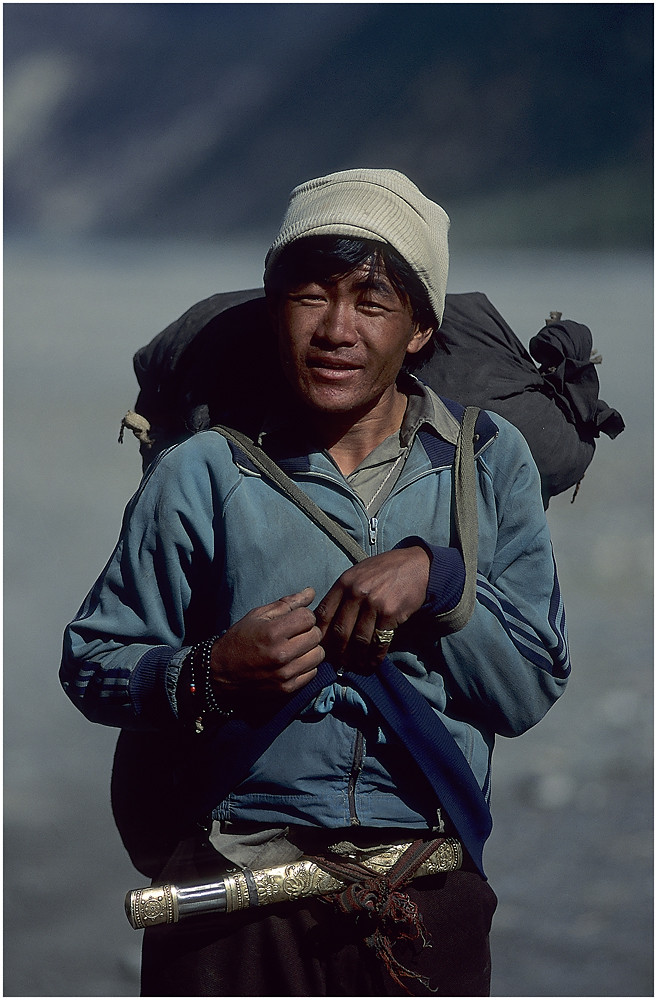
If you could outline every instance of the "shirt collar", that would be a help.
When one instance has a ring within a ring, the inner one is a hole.
[[[458,439],[459,423],[439,397],[428,387],[413,375],[402,373],[398,381],[399,388],[408,395],[408,403],[400,431],[400,442],[403,447],[409,447],[420,428],[425,425],[429,425],[447,442],[455,445]]]

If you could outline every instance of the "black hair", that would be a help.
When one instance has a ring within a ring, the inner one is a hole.
[[[401,255],[390,244],[354,237],[328,236],[310,236],[294,241],[281,251],[265,278],[265,290],[268,296],[276,299],[291,288],[307,282],[332,283],[346,276],[365,264],[369,265],[372,273],[382,269],[402,301],[409,303],[413,321],[423,330],[432,329],[432,336],[428,342],[417,354],[407,355],[404,367],[407,371],[416,370],[428,361],[437,347],[445,347],[438,323],[424,286],[415,272]]]

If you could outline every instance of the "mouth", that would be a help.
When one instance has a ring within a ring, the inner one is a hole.
[[[308,359],[307,363],[309,368],[327,373],[347,373],[360,370],[361,365],[350,360],[327,357],[315,357]]]

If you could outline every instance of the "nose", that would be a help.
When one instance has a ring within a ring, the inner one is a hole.
[[[316,334],[317,338],[334,347],[343,346],[352,346],[357,342],[358,336],[356,328],[356,316],[347,302],[334,301],[328,303],[324,311]]]

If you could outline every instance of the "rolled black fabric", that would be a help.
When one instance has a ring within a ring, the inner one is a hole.
[[[531,339],[529,346],[531,354],[540,366],[540,370],[547,386],[553,388],[555,400],[564,413],[577,424],[591,428],[595,436],[604,433],[612,439],[622,432],[625,426],[620,414],[599,398],[599,379],[591,358],[593,342],[591,333],[587,326],[571,321],[561,321],[557,323],[550,323]]]

